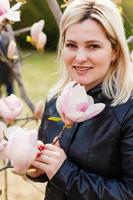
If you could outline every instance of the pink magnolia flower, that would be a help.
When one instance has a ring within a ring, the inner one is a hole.
[[[35,42],[37,41],[40,31],[41,33],[44,27],[45,23],[45,21],[44,20],[41,20],[37,22],[32,25],[31,30],[31,35],[33,42],[37,43]]]
[[[8,44],[7,54],[7,58],[11,60],[13,60],[17,58],[17,54],[16,43],[14,41],[10,41],[9,46]]]
[[[14,168],[14,171],[18,174],[25,174],[33,161],[34,161],[36,157],[38,152],[37,143],[37,137],[38,135],[36,130],[29,130],[23,129],[19,127],[14,126],[14,127],[9,128],[9,135],[10,135],[7,148],[8,152],[8,157],[11,162],[11,164]]]
[[[20,115],[22,111],[23,108],[22,103],[14,94],[11,94],[10,96],[0,99],[0,116],[4,118],[4,119],[8,121],[16,119],[16,117]]]
[[[41,32],[40,31],[38,38],[36,42],[36,48],[39,50],[43,50],[47,40],[47,37],[45,33]]]
[[[11,21],[15,21],[13,22],[18,21],[20,21],[20,11],[17,10],[20,8],[20,7],[22,3],[21,2],[17,3],[13,6],[10,8],[10,5],[9,0],[0,0],[0,23],[1,23],[6,19],[10,20]]]
[[[7,141],[3,139],[0,143],[0,160],[7,159],[8,155],[7,157],[7,148],[8,142]]]
[[[7,128],[5,123],[4,122],[0,122],[0,142],[1,142],[4,136],[5,131],[6,133]]]
[[[4,139],[4,132],[6,132],[7,128],[5,124],[6,123],[0,122],[0,160],[3,159],[7,158],[7,146],[8,142],[5,140]]]
[[[36,103],[35,108],[33,114],[34,118],[37,119],[41,119],[42,118],[43,110],[43,106],[42,101],[40,101]]]
[[[77,83],[73,81],[71,81],[65,86],[61,94],[57,99],[56,106],[57,110],[65,124],[66,125],[71,125],[75,122],[81,122],[93,117],[100,113],[104,108],[106,106],[102,103],[97,103],[95,104],[93,99],[91,96],[87,95],[84,87]]]
[[[42,29],[43,30],[45,23],[45,21],[43,20],[41,20],[37,22],[32,25],[31,30],[31,43],[35,46],[36,46],[37,49],[42,50],[43,50],[44,47],[46,43],[47,39],[46,35],[47,34],[43,33]]]

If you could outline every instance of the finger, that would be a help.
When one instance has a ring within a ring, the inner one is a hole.
[[[32,166],[32,169],[29,169],[26,174],[29,176],[32,176],[30,177],[35,178],[43,174],[45,172],[40,169],[36,169],[38,168]]]
[[[36,161],[33,161],[32,165],[38,169],[43,170],[45,174],[45,170],[46,172],[49,166],[47,164]]]
[[[43,142],[39,140],[38,139],[37,144],[38,150],[41,151],[45,149],[45,146]]]
[[[60,153],[59,153],[61,149],[59,148],[54,151],[48,150],[50,149],[45,149],[45,151],[42,151],[41,154],[42,155],[46,156],[50,158],[54,158],[58,156],[59,156]]]
[[[51,158],[47,156],[42,154],[41,156],[36,159],[36,161],[40,162],[41,163],[48,164],[52,163],[52,159]]]
[[[40,140],[37,141],[37,146],[42,145],[44,145],[44,143]]]
[[[45,144],[46,149],[52,151],[56,151],[61,148],[57,146],[52,144]]]

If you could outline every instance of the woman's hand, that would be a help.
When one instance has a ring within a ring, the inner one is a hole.
[[[44,174],[44,171],[36,168],[32,166],[28,169],[28,170],[26,174],[27,175],[31,177],[31,178],[35,178],[39,177],[39,176]]]
[[[32,167],[33,166],[36,168],[41,170],[41,172],[46,173],[47,176],[50,180],[54,176],[65,160],[66,159],[66,155],[63,149],[62,149],[58,146],[51,144],[47,144],[46,143],[45,148],[41,153],[40,157],[39,157],[32,163]]]

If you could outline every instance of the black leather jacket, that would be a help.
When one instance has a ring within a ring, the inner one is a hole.
[[[100,87],[96,87],[87,93],[92,96],[96,102],[102,102],[106,104],[105,109],[98,115],[81,123],[75,124],[72,128],[65,130],[60,142],[61,149],[62,147],[68,156],[66,160],[53,178],[49,182],[46,175],[38,177],[35,181],[48,181],[46,192],[45,200],[133,200],[133,100],[131,99],[125,103],[115,107],[110,106],[111,101],[106,98],[102,93]],[[58,116],[55,105],[56,100],[54,99],[47,103],[39,133],[39,139],[43,140],[44,143],[51,143],[54,137],[61,131],[63,124],[62,122],[53,122],[48,120],[48,117],[53,116]]]

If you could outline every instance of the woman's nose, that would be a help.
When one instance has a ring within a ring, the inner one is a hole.
[[[86,50],[79,49],[76,53],[75,58],[76,62],[81,63],[87,62],[88,58],[88,52],[86,52]]]

